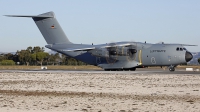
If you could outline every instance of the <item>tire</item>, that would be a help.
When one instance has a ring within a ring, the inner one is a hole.
[[[132,68],[129,70],[134,71],[136,70],[136,68]]]
[[[175,68],[173,67],[169,67],[169,71],[171,72],[175,71]]]

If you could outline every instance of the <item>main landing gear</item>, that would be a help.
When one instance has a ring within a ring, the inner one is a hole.
[[[119,69],[103,69],[106,71],[135,71],[136,70],[135,66],[134,68],[130,68],[124,69],[126,68],[122,69],[121,68]]]
[[[175,72],[175,67],[171,65],[170,67],[169,65],[169,71],[173,72],[174,70]]]

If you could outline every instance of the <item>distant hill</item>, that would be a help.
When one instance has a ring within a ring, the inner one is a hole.
[[[6,54],[10,53],[14,55],[15,54],[17,53],[15,52],[0,52],[0,54]]]

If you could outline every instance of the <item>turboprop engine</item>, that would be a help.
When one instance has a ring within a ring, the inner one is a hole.
[[[92,55],[100,57],[111,58],[116,59],[116,57],[122,56],[120,57],[124,56],[132,58],[137,52],[136,48],[128,47],[123,47],[119,46],[117,47],[104,48],[96,49],[89,51]]]

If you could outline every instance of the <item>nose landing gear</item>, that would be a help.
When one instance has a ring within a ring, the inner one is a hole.
[[[175,67],[171,65],[170,67],[169,65],[169,71],[173,72],[174,70],[175,72]]]

